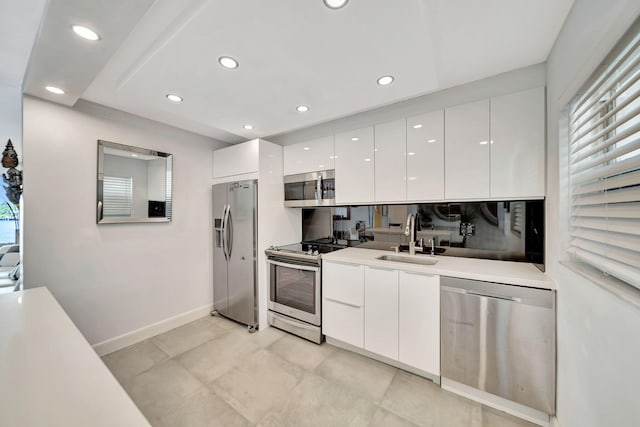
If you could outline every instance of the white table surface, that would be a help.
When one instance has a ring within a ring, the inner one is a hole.
[[[440,256],[436,256],[437,263],[432,266],[380,260],[375,259],[382,255],[389,255],[394,253],[388,251],[372,249],[364,249],[355,247],[340,250],[322,255],[322,260],[368,265],[374,267],[384,267],[407,271],[493,282],[547,289],[555,289],[555,283],[531,263],[502,261],[471,258]],[[428,255],[420,254],[412,257],[429,257]],[[399,254],[407,257],[411,256],[407,254]]]
[[[29,290],[0,295],[0,426],[9,427],[63,426],[67,427],[132,426],[150,426],[148,422],[57,302],[46,288],[42,287]]]

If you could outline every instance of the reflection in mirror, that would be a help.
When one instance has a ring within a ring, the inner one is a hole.
[[[171,222],[172,206],[172,155],[155,151],[106,141],[98,140],[97,212],[97,223],[160,222]]]

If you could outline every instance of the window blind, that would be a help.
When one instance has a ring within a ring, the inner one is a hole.
[[[104,176],[103,183],[103,217],[124,216],[131,216],[132,210],[132,201],[133,197],[132,190],[133,187],[132,182],[133,181],[132,177],[120,177]]]
[[[518,236],[521,236],[524,224],[524,202],[511,202],[511,231]]]
[[[570,241],[568,250],[573,257],[640,289],[640,34],[637,34],[610,59],[593,81],[571,104],[569,110],[569,162],[570,202]]]

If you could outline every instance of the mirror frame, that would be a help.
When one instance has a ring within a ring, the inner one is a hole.
[[[173,180],[172,171],[173,155],[171,154],[112,142],[103,140],[98,140],[97,159],[97,212],[97,224],[121,223],[157,223],[170,222],[172,219],[172,186]],[[167,176],[171,175],[171,179],[167,185],[165,197],[166,208],[164,217],[130,218],[120,217],[104,218],[102,210],[103,202],[104,161],[104,151],[105,147],[127,151],[132,153],[155,156],[166,159],[165,182]]]

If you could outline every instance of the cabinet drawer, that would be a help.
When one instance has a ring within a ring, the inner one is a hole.
[[[322,280],[323,284],[323,296],[331,300],[359,307],[364,306],[364,267],[360,265],[353,265],[327,262],[323,262],[323,276]]]
[[[326,299],[323,300],[323,319],[322,332],[327,336],[361,348],[363,348],[364,342],[364,307],[356,307]]]

